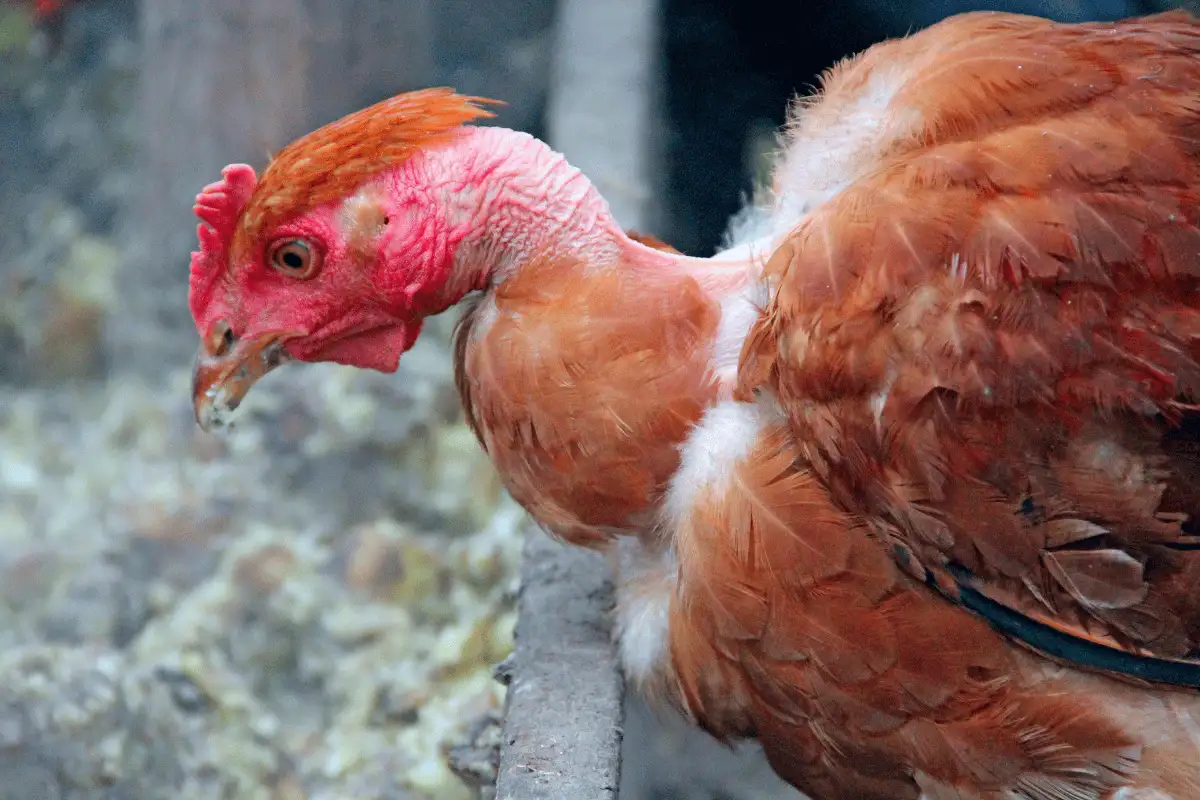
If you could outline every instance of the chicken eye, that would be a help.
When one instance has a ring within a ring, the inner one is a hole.
[[[320,261],[318,250],[302,239],[284,239],[274,244],[270,249],[268,259],[272,267],[279,271],[292,277],[301,278],[311,277],[319,267]]]

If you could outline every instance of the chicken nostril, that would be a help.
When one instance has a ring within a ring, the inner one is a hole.
[[[222,357],[230,351],[235,342],[235,337],[231,327],[225,320],[218,320],[209,331],[207,346],[209,353],[215,357]]]

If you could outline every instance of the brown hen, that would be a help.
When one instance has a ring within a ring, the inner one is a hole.
[[[1133,800],[1200,799],[1200,554],[1195,528],[1200,499],[1200,22],[1181,12],[1115,23],[1064,25],[1030,17],[978,12],[953,18],[905,39],[883,43],[831,70],[819,95],[794,106],[770,190],[724,253],[698,260],[622,232],[593,186],[547,146],[524,134],[466,124],[483,113],[474,101],[438,89],[395,98],[292,143],[259,180],[238,164],[199,198],[202,249],[193,257],[192,308],[203,342],[194,384],[198,420],[210,427],[265,373],[289,358],[393,370],[427,317],[472,297],[457,345],[458,383],[470,421],[513,494],[551,533],[585,546],[623,549],[617,631],[630,682],[723,739],[757,738],[780,775],[817,799]]]

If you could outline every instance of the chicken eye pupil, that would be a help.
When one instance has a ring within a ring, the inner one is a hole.
[[[323,253],[319,246],[301,238],[284,238],[273,243],[265,256],[267,265],[293,279],[305,279],[314,276],[321,266]]]
[[[289,240],[274,248],[270,257],[274,266],[281,271],[296,273],[303,273],[311,267],[312,254],[307,244],[300,240]]]

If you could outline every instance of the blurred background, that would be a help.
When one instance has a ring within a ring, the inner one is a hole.
[[[308,130],[396,92],[436,84],[506,100],[495,122],[546,138],[597,180],[622,220],[696,255],[709,255],[765,165],[789,97],[810,91],[822,69],[878,40],[928,25],[951,13],[987,7],[1075,21],[1144,14],[1183,3],[1114,0],[970,2],[955,0],[850,0],[773,3],[694,0],[0,0],[0,800],[159,798],[473,798],[469,782],[486,784],[504,695],[490,668],[511,650],[523,523],[461,420],[447,345],[452,318],[438,320],[392,376],[315,365],[276,372],[253,392],[235,429],[218,437],[199,433],[190,415],[189,370],[196,339],[186,308],[186,269],[195,236],[192,198],[229,161],[264,166],[269,154]],[[761,770],[735,763],[722,749],[632,705],[627,720],[622,800],[794,798]]]

